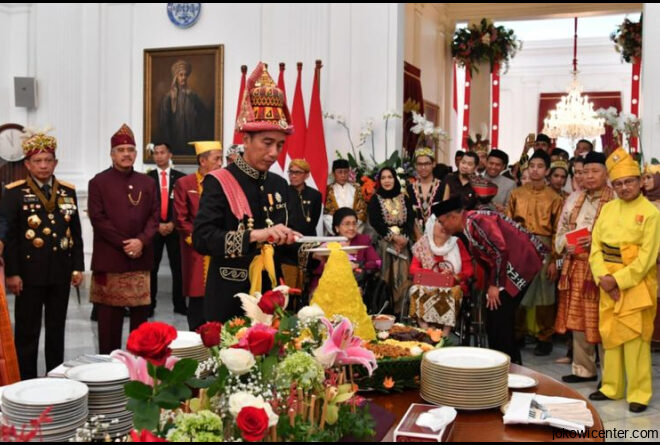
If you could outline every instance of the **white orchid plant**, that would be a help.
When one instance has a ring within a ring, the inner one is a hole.
[[[604,119],[606,125],[612,128],[614,136],[622,143],[626,142],[629,148],[630,146],[630,142],[632,138],[639,138],[641,133],[641,120],[633,114],[625,112],[619,112],[615,107],[610,107],[606,109],[602,108],[596,110],[597,117]]]

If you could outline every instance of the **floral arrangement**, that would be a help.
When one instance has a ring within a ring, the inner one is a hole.
[[[285,285],[263,294],[239,294],[245,314],[224,324],[209,322],[197,329],[205,346],[210,350],[210,358],[200,365],[193,359],[172,360],[169,345],[176,336],[175,328],[160,322],[145,323],[131,333],[127,345],[128,353],[114,354],[128,365],[131,381],[126,386],[126,393],[129,398],[128,408],[134,412],[134,440],[155,439],[173,441],[336,441],[347,434],[360,439],[373,436],[373,421],[364,400],[356,394],[358,388],[353,379],[353,365],[363,366],[370,375],[376,367],[376,358],[353,333],[352,323],[344,318],[329,321],[319,306],[305,306],[296,315],[284,312],[291,290]],[[200,378],[205,371],[210,371],[212,376]]]
[[[369,163],[376,164],[375,155],[375,146],[374,135],[376,123],[373,118],[369,118],[362,124],[359,136],[359,140],[357,144],[353,142],[350,129],[344,116],[340,114],[324,112],[324,118],[333,120],[345,130],[351,147],[351,152],[347,155],[357,163],[365,165]],[[399,119],[403,116],[396,111],[388,111],[381,116],[384,122],[385,142],[385,157],[388,158],[388,145],[387,138],[389,119]],[[359,149],[365,145],[369,139],[371,142],[371,159],[367,160]]]
[[[641,120],[636,116],[630,113],[623,112],[619,113],[613,106],[606,109],[602,108],[596,110],[597,117],[605,119],[605,125],[611,127],[613,131],[613,135],[617,138],[618,145],[624,145],[624,142],[629,147],[631,146],[630,142],[632,138],[639,138],[641,131]]]
[[[628,63],[638,63],[641,61],[642,51],[642,20],[641,17],[639,22],[633,22],[626,18],[623,23],[610,35],[610,39],[614,42],[616,51],[621,54],[621,59]]]
[[[465,28],[458,29],[454,34],[451,46],[452,55],[457,64],[469,69],[471,73],[478,70],[478,64],[489,62],[491,72],[496,65],[504,65],[506,73],[510,61],[522,47],[522,42],[516,39],[514,31],[501,26],[495,26],[491,20],[484,18],[477,24],[473,24]]]
[[[410,128],[411,132],[420,136],[417,143],[417,148],[422,147],[426,147],[435,148],[439,147],[441,142],[446,142],[450,140],[449,135],[440,127],[435,127],[433,122],[426,119],[424,115],[421,115],[414,111],[412,111],[412,118],[415,125]]]
[[[335,154],[336,159],[348,159],[350,170],[349,181],[356,183],[361,187],[363,197],[367,204],[376,191],[378,172],[385,167],[391,167],[396,171],[400,182],[405,190],[405,184],[407,180],[415,175],[414,165],[411,159],[405,155],[401,156],[398,150],[389,155],[387,148],[387,140],[385,149],[386,159],[378,164],[375,159],[375,151],[373,135],[374,129],[373,120],[369,120],[363,125],[358,144],[354,144],[352,140],[350,130],[344,117],[337,114],[325,113],[324,117],[334,120],[345,129],[351,146],[351,151],[345,156],[337,150]],[[428,146],[433,148],[437,147],[443,142],[449,141],[449,136],[442,128],[434,126],[433,122],[429,121],[422,115],[412,110],[413,125],[410,132],[419,136],[417,147]],[[372,146],[372,153],[369,158],[365,157],[359,149],[370,139]],[[397,112],[388,112],[383,115],[386,133],[389,119],[402,117]]]

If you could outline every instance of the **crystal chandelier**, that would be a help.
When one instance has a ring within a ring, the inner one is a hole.
[[[577,16],[575,22],[574,47],[573,69],[572,73],[573,79],[568,89],[568,94],[561,97],[560,101],[557,105],[555,110],[550,111],[550,116],[545,119],[543,132],[552,138],[567,138],[573,142],[581,138],[590,139],[605,133],[604,118],[598,118],[593,106],[587,95],[582,95],[583,89],[577,78]]]

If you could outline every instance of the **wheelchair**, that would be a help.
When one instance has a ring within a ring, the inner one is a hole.
[[[463,346],[488,347],[486,327],[486,290],[477,289],[475,280],[472,278],[468,281],[469,289],[468,294],[463,296],[460,309],[457,318],[455,332],[459,339],[459,344]]]

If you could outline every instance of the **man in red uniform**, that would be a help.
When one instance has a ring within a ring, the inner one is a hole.
[[[463,211],[460,198],[452,198],[433,205],[433,211],[439,221],[450,234],[463,233],[467,239],[470,252],[477,262],[486,272],[487,301],[487,329],[489,348],[501,351],[509,354],[513,363],[521,364],[520,351],[514,340],[514,323],[516,310],[535,275],[541,270],[543,262],[541,254],[544,248],[539,240],[516,223],[497,212],[485,210]]]
[[[188,297],[188,324],[191,331],[205,323],[204,310],[204,304],[205,286],[210,257],[200,255],[192,246],[193,223],[199,209],[199,204],[202,191],[202,182],[206,174],[222,167],[222,147],[220,141],[202,141],[190,143],[195,147],[199,167],[197,172],[186,176],[175,182],[174,195],[175,225],[180,235],[183,288],[183,295]]]

